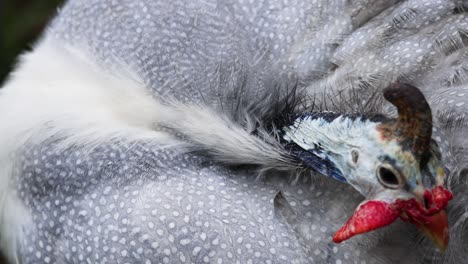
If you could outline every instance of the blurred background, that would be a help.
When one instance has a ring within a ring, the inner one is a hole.
[[[49,21],[53,17],[56,12],[58,7],[62,4],[63,0],[0,0],[0,85],[4,82],[5,78],[12,68],[16,61],[16,57],[24,50],[30,48]]]
[[[0,87],[16,62],[17,56],[23,51],[29,49],[34,42],[41,33],[47,24],[54,16],[58,8],[65,0],[0,0]],[[7,264],[2,257],[0,251],[0,264]]]

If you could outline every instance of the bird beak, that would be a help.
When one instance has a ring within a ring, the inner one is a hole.
[[[439,186],[430,191],[426,191],[424,195],[425,200],[428,202],[429,208],[424,207],[416,198],[406,199],[408,200],[398,199],[393,203],[389,203],[381,200],[367,200],[359,205],[351,217],[341,229],[337,231],[333,237],[334,243],[339,243],[356,235],[368,232],[388,225],[394,222],[398,217],[404,221],[408,221],[413,224],[436,243],[437,246],[443,251],[447,247],[449,240],[449,231],[447,215],[444,209],[449,201],[453,197],[451,193],[443,187]]]
[[[406,205],[400,217],[402,220],[411,222],[438,246],[440,250],[445,251],[449,241],[449,233],[448,218],[445,209],[448,203],[453,197],[452,193],[442,186],[439,186],[431,190],[427,190],[422,193],[417,191],[417,197],[420,199],[413,199],[404,202],[408,205]],[[421,201],[426,201],[426,206],[422,206]]]
[[[445,210],[443,210],[429,217],[428,221],[420,224],[418,223],[414,224],[429,238],[436,244],[441,251],[445,251],[448,245],[449,239],[449,234],[448,219]]]

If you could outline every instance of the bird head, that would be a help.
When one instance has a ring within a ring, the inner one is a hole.
[[[353,116],[330,113],[319,113],[304,115],[295,120],[294,124],[283,129],[285,133],[283,137],[288,143],[292,152],[308,166],[323,174],[348,183],[366,197],[342,228],[337,231],[333,237],[333,241],[338,243],[357,235],[389,225],[399,218],[415,225],[433,240],[442,250],[448,245],[448,222],[445,209],[452,195],[444,186],[444,172],[441,162],[441,154],[438,146],[432,138],[432,117],[431,110],[422,93],[415,87],[404,84],[395,84],[384,90],[384,98],[398,108],[398,118]]]

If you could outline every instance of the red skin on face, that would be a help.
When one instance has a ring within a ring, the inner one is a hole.
[[[355,235],[371,231],[376,229],[390,224],[396,220],[400,214],[400,211],[392,206],[393,205],[382,201],[372,201],[372,200],[360,205],[353,215],[339,231],[337,231],[333,237],[333,242],[339,243],[350,238]]]
[[[452,193],[441,186],[431,189],[431,191],[427,190],[424,195],[427,208],[415,199],[405,200],[398,200],[391,204],[381,201],[375,200],[371,200],[359,206],[353,215],[340,230],[337,231],[333,237],[334,242],[339,243],[350,238],[355,235],[371,231],[388,225],[392,223],[399,217],[404,221],[408,221],[418,226],[432,226],[437,227],[439,223],[432,223],[436,218],[432,216],[438,213],[446,207],[449,200],[453,198]],[[448,235],[446,238],[448,243]]]

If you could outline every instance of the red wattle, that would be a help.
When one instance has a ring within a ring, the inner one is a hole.
[[[428,206],[429,209],[427,210],[426,214],[433,214],[438,212],[443,209],[447,206],[449,201],[453,198],[453,194],[442,186],[439,186],[431,190],[426,190],[424,194],[424,197],[427,202]]]
[[[335,233],[332,240],[336,243],[339,243],[356,235],[374,230],[388,225],[394,222],[399,217],[401,210],[399,207],[380,201],[371,200],[359,206],[356,210],[353,215],[340,230]]]
[[[376,200],[370,200],[360,205],[355,211],[353,215],[339,231],[337,231],[333,237],[334,242],[339,243],[356,235],[371,231],[388,225],[392,223],[399,217],[403,220],[411,222],[427,232],[433,237],[442,248],[447,245],[448,241],[448,226],[444,210],[449,202],[453,197],[452,193],[442,186],[439,186],[431,190],[426,190],[424,194],[425,205],[414,198],[407,200],[398,199],[392,204]]]

